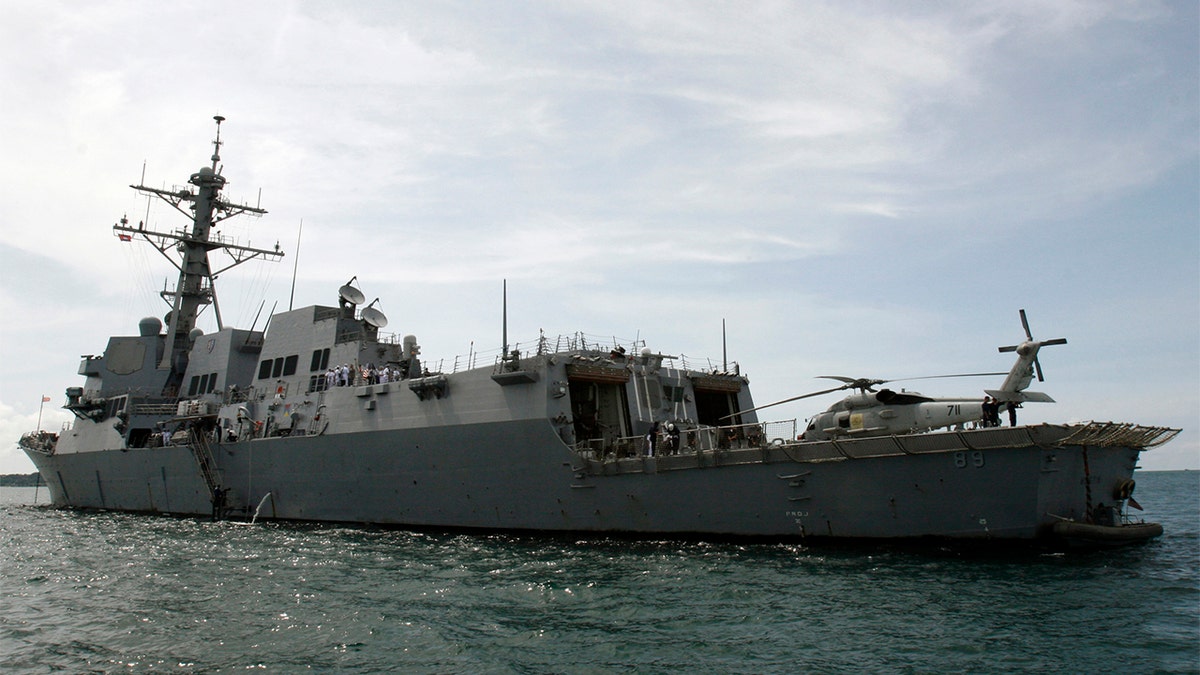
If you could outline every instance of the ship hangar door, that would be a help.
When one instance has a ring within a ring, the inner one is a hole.
[[[738,395],[741,389],[741,382],[737,380],[698,377],[693,379],[693,387],[697,412],[698,424],[710,426],[732,426],[741,424],[741,416],[732,416],[738,409]]]
[[[599,439],[609,442],[615,439],[632,435],[626,384],[629,378],[628,372],[622,369],[568,366],[568,382],[576,442]]]

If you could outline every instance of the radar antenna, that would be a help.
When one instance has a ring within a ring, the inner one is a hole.
[[[214,152],[211,159],[213,172],[217,173],[218,164],[220,160],[219,152],[222,142],[220,139],[220,125],[226,119],[220,115],[215,115],[213,118],[216,122],[217,127],[215,140],[213,142],[214,148]]]
[[[259,249],[235,244],[212,232],[214,226],[221,221],[242,214],[261,216],[267,210],[227,201],[220,194],[227,181],[219,174],[220,125],[226,119],[219,115],[213,117],[217,125],[211,166],[205,166],[190,176],[188,183],[196,188],[180,187],[170,190],[149,187],[142,184],[129,186],[147,196],[157,196],[191,221],[189,230],[157,231],[144,224],[132,228],[125,219],[112,227],[123,240],[131,240],[136,237],[152,244],[180,272],[175,290],[165,290],[160,294],[171,308],[168,331],[169,349],[164,351],[159,367],[173,370],[167,388],[178,385],[186,368],[191,339],[190,335],[200,314],[207,305],[213,304],[218,330],[223,328],[214,282],[221,273],[250,260],[260,258],[276,261],[285,255],[278,249]],[[209,251],[222,249],[234,262],[216,271],[212,270]],[[176,260],[170,251],[179,251],[180,260]]]

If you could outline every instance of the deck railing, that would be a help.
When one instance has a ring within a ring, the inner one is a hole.
[[[788,420],[716,427],[704,425],[680,429],[678,449],[671,447],[669,437],[661,430],[657,440],[655,454],[662,455],[690,454],[728,450],[759,448],[791,442],[796,438],[797,420]],[[645,456],[649,454],[649,440],[647,435],[582,440],[574,445],[575,450],[594,459],[622,459],[628,457]]]
[[[581,332],[571,334],[552,337],[543,334],[534,339],[513,342],[508,345],[508,354],[501,348],[475,350],[473,342],[469,353],[454,356],[450,361],[451,365],[449,371],[441,371],[446,359],[438,360],[438,372],[454,373],[476,368],[481,364],[491,363],[495,368],[516,349],[520,359],[556,353],[578,351],[604,354],[619,350],[628,357],[636,357],[646,345],[645,340],[640,338],[633,339],[594,335]],[[683,354],[673,355],[658,355],[679,369],[706,372],[738,372],[739,366],[736,362],[720,363],[705,357],[689,357]]]

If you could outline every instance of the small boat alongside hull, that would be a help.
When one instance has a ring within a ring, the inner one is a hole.
[[[1115,525],[1106,525],[1066,520],[1054,523],[1052,530],[1054,537],[1073,548],[1102,548],[1119,547],[1144,543],[1163,535],[1163,527],[1157,523],[1130,523]]]

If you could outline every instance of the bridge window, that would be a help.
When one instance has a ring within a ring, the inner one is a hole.
[[[327,369],[330,356],[330,348],[314,350],[310,366],[310,372],[322,371]]]
[[[298,362],[298,355],[292,355],[287,357],[278,357],[274,359],[268,359],[261,362],[258,377],[258,379],[278,378],[295,374]]]

